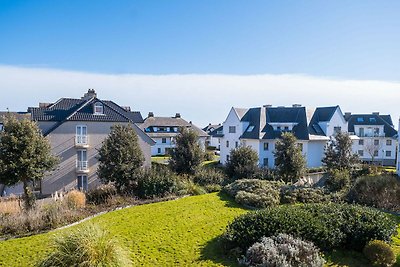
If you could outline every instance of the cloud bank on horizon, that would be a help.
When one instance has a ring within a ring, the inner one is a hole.
[[[348,80],[332,78],[317,77],[299,74],[283,74],[279,75],[271,74],[247,75],[212,74],[178,74],[156,75],[128,74],[105,74],[37,68],[30,68],[0,65],[0,90],[2,94],[0,101],[0,110],[21,111],[26,111],[28,106],[37,106],[39,102],[54,102],[62,97],[80,98],[90,88],[95,88],[99,98],[113,101],[124,106],[131,106],[132,109],[141,111],[144,118],[150,110],[157,116],[172,116],[179,111],[184,119],[190,120],[199,126],[204,126],[210,123],[219,123],[224,121],[231,107],[254,107],[269,104],[276,106],[289,106],[295,103],[310,107],[340,105],[343,112],[362,113],[370,113],[376,111],[386,114],[390,114],[397,129],[400,112],[400,82],[369,80]]]

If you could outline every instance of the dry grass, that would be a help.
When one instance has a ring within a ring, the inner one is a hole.
[[[0,216],[4,215],[13,214],[17,214],[21,212],[21,209],[20,200],[15,198],[11,198],[13,199],[1,200],[0,203]]]
[[[69,208],[75,209],[77,208],[81,208],[85,207],[86,201],[86,197],[84,193],[80,191],[75,190],[71,190],[73,191],[68,192],[64,200]]]

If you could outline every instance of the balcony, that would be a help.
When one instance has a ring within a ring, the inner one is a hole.
[[[76,171],[79,173],[87,173],[89,172],[88,161],[77,161]]]
[[[76,135],[75,142],[75,146],[81,148],[85,148],[89,147],[88,138],[88,136],[86,135]]]
[[[359,133],[359,137],[385,137],[385,133]]]

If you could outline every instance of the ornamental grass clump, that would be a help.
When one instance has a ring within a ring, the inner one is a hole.
[[[127,252],[113,239],[103,230],[97,226],[90,224],[83,227],[78,228],[66,234],[54,237],[52,248],[53,252],[40,262],[37,266],[44,267],[51,267],[55,266],[64,267],[76,266],[83,267],[109,267],[130,266],[132,263]]]
[[[370,262],[376,266],[388,267],[393,266],[396,261],[396,258],[394,253],[389,244],[379,240],[371,240],[365,247],[363,251],[363,252],[365,256]]]
[[[311,267],[321,267],[325,264],[318,248],[312,243],[293,238],[292,236],[284,234],[279,234],[279,235],[267,238],[268,237],[263,237],[260,242],[254,244],[246,251],[246,256],[239,260],[240,264],[251,267],[260,267],[258,266],[267,267],[300,267],[304,266]]]
[[[85,207],[86,201],[86,197],[85,193],[82,192],[77,190],[72,190],[66,194],[64,201],[65,201],[67,206],[72,209],[77,209]]]

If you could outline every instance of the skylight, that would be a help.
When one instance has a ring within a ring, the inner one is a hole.
[[[360,117],[358,117],[357,120],[357,122],[364,122],[364,118]]]
[[[256,126],[250,125],[247,130],[247,132],[252,132],[255,127]]]

